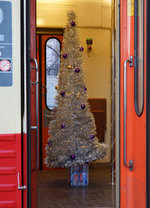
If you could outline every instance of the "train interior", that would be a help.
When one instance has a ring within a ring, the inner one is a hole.
[[[116,195],[116,130],[116,91],[115,82],[116,84],[115,63],[115,5],[113,0],[44,0],[37,0],[36,5],[37,12],[36,23],[36,31],[37,59],[39,67],[39,163],[37,179],[37,198],[38,208],[73,208],[77,207],[88,208],[102,208],[115,207]],[[97,134],[99,141],[106,143],[109,147],[106,156],[103,160],[95,160],[89,167],[89,185],[84,187],[72,187],[68,182],[67,170],[64,168],[46,168],[44,161],[46,156],[45,151],[45,147],[49,137],[48,132],[49,124],[51,120],[51,116],[53,109],[57,107],[55,103],[55,96],[57,92],[56,86],[58,85],[58,62],[60,58],[65,25],[67,24],[67,19],[66,15],[68,10],[73,10],[76,15],[76,22],[78,29],[81,46],[84,48],[83,55],[83,59],[85,79],[90,107],[95,119]]]

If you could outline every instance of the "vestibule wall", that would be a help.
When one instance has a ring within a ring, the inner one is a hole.
[[[44,28],[64,28],[66,21],[66,14],[69,9],[75,10],[77,18],[77,24],[79,28],[79,33],[81,44],[84,48],[83,57],[85,76],[87,86],[88,90],[88,98],[106,98],[107,102],[107,120],[106,127],[105,142],[110,145],[111,143],[111,0],[37,0],[37,27]],[[91,52],[87,52],[87,48],[86,41],[87,38],[92,38],[93,41],[92,50]],[[109,162],[111,158],[111,151],[109,150],[107,154],[107,158],[102,162]]]

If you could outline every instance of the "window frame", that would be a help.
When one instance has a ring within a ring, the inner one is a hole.
[[[61,50],[62,46],[61,41],[56,37],[55,36],[48,38],[45,42],[45,61],[44,59],[45,63],[45,104],[46,108],[50,111],[54,111],[52,110],[56,107],[55,106],[51,109],[48,107],[47,102],[47,93],[48,95],[47,90],[47,78],[46,80],[47,76],[46,63],[46,53],[47,55],[46,51],[47,43],[50,39],[55,39],[59,42],[60,48],[60,65],[61,63]],[[60,66],[59,65],[58,72],[59,73]]]
[[[138,62],[138,48],[139,42],[138,37],[139,39],[139,32],[138,34],[139,29],[138,20],[139,4],[138,6],[139,0],[135,0],[134,7],[134,39],[134,101],[135,111],[138,117],[139,115],[139,117],[143,114],[144,106],[144,65],[145,67],[144,58],[144,49],[145,51],[144,42],[144,36],[145,32],[144,21],[145,17],[144,4],[144,0],[143,0],[142,5],[143,3],[143,79],[143,87],[142,91],[143,95],[142,103],[142,107],[139,111],[139,103],[138,99],[139,95],[138,76],[138,69],[139,71]]]

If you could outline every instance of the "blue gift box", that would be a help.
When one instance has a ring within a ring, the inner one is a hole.
[[[73,166],[69,169],[68,180],[71,186],[87,186],[89,182],[89,176],[88,171],[89,173],[89,168],[88,164],[83,164],[85,165],[77,165]]]

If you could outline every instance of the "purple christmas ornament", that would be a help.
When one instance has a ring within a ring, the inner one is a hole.
[[[61,128],[65,128],[65,124],[61,124]]]
[[[75,159],[75,155],[73,154],[69,157],[73,160]]]
[[[80,52],[84,51],[84,48],[82,47],[80,47],[79,51],[80,49]]]
[[[74,22],[75,21],[71,22],[71,26],[73,26],[73,27],[77,24]]]
[[[84,103],[83,105],[82,103],[81,108],[84,109],[85,107]]]
[[[77,67],[75,70],[76,73],[79,73],[80,71],[79,67],[78,69]]]
[[[67,54],[63,54],[63,58],[66,59],[67,58]]]
[[[93,134],[91,135],[90,136],[91,140],[93,140],[95,136]]]
[[[89,161],[84,162],[87,164],[89,164]]]
[[[52,143],[49,139],[48,144],[49,147],[50,145],[51,147]]]
[[[56,161],[55,160],[51,160],[52,163]]]
[[[66,95],[65,94],[65,92],[63,91],[59,94],[62,96]]]
[[[52,108],[54,109],[51,111],[56,112],[57,111],[56,108]]]
[[[87,91],[87,89],[88,88],[84,87],[84,91]]]

